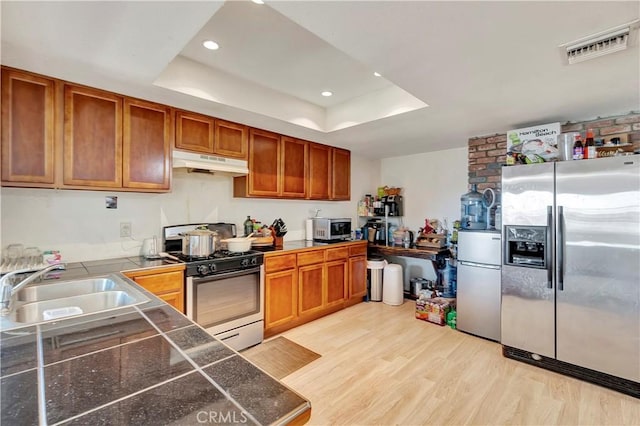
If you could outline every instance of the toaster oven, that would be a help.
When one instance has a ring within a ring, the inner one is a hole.
[[[313,239],[316,241],[323,241],[346,240],[351,239],[351,234],[352,226],[351,219],[347,218],[313,218]]]

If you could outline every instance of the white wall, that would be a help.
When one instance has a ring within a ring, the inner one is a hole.
[[[466,147],[399,157],[388,158],[381,160],[381,184],[393,187],[403,187],[402,192],[405,212],[402,220],[404,225],[415,231],[419,228],[424,226],[425,218],[442,220],[447,219],[450,230],[454,220],[460,219],[460,196],[467,192],[468,158]]]
[[[14,243],[21,243],[27,246],[37,246],[43,250],[54,249],[60,250],[65,261],[82,261],[134,255],[139,255],[143,239],[156,235],[161,238],[162,226],[190,223],[221,221],[235,223],[242,233],[242,224],[248,215],[270,225],[278,216],[284,220],[289,231],[284,240],[295,240],[304,239],[304,219],[312,214],[316,208],[321,209],[320,216],[352,217],[356,224],[357,200],[379,183],[380,162],[352,156],[352,177],[351,186],[352,200],[347,202],[239,199],[232,196],[232,178],[225,176],[190,174],[183,170],[175,170],[171,193],[157,194],[93,191],[1,188],[1,223],[2,247]],[[132,222],[132,238],[119,238],[120,222]],[[104,198],[108,195],[118,195],[118,209],[106,209]]]

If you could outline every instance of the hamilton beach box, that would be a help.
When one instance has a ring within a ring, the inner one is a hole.
[[[561,132],[561,124],[559,122],[518,129],[507,131],[507,137],[506,160],[506,165],[539,163],[553,161],[557,160],[559,156],[558,146],[558,137]]]

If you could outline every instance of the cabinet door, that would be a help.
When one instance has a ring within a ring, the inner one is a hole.
[[[52,186],[54,182],[54,102],[55,84],[53,80],[17,71],[2,68],[2,95],[1,106],[2,128],[2,180],[6,182],[19,182],[50,185],[33,185],[36,186]]]
[[[249,162],[248,189],[249,195],[254,196],[277,197],[281,194],[280,179],[280,135],[255,129],[250,129],[249,150]]]
[[[367,265],[366,256],[357,256],[349,259],[349,298],[361,298],[366,295],[367,287],[366,283]]]
[[[116,188],[122,186],[122,111],[123,101],[121,97],[112,93],[70,85],[66,85],[64,91],[65,97],[64,162],[64,184],[99,187],[111,187]]]
[[[248,154],[248,127],[240,124],[216,119],[215,124],[214,153],[221,156],[241,159],[246,161]]]
[[[346,261],[340,261],[330,262],[326,264],[326,280],[327,296],[325,306],[328,307],[342,304],[347,296],[347,280],[348,274]]]
[[[325,271],[323,263],[298,268],[299,291],[298,308],[298,312],[300,316],[312,314],[320,310],[324,307],[324,301],[326,298],[324,294],[324,281]]]
[[[170,153],[172,141],[172,130],[171,109],[166,106],[138,100],[126,98],[124,104],[123,153],[123,187],[168,190],[170,173]]]
[[[176,135],[175,144],[176,148],[192,151],[212,154],[214,149],[214,119],[204,115],[183,111],[176,111],[175,119],[176,127]]]
[[[331,174],[331,147],[319,144],[309,143],[309,161],[308,165],[309,169],[309,189],[308,198],[313,199],[329,199],[329,195]]]
[[[125,272],[124,275],[133,280],[138,284],[180,311],[184,313],[184,273],[182,269],[170,271],[152,270],[145,270]]]
[[[307,181],[306,170],[308,146],[307,142],[284,136],[281,136],[281,159],[282,169],[281,178],[282,196],[289,198],[305,198],[307,191]]]
[[[297,269],[291,269],[289,270],[265,275],[265,330],[295,320],[297,316]]]
[[[331,192],[331,200],[350,200],[350,151],[336,148],[332,148],[332,169]]]
[[[158,295],[158,297],[179,311],[185,314],[184,305],[184,293],[185,292],[181,291],[166,293]]]

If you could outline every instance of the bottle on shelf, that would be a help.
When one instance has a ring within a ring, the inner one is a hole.
[[[247,236],[253,232],[253,222],[249,215],[247,218],[244,222],[243,224],[244,230],[244,235]]]
[[[593,129],[588,129],[586,135],[585,143],[583,148],[584,152],[583,159],[591,159],[596,158],[596,151],[593,134]]]
[[[584,149],[581,137],[579,133],[575,135],[575,136],[573,148],[573,160],[582,160],[584,157]]]

